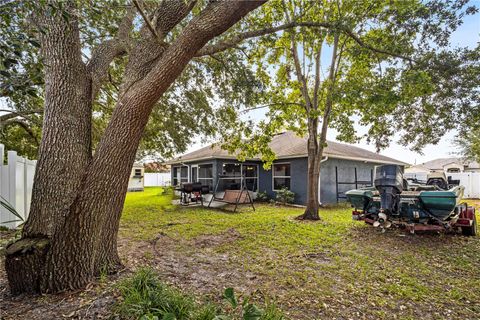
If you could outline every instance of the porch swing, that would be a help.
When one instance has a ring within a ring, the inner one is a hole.
[[[238,205],[250,204],[255,212],[255,206],[254,208],[253,200],[248,189],[246,185],[245,176],[241,177],[241,181],[239,190],[233,189],[225,189],[222,197],[217,197],[218,187],[220,182],[222,178],[233,178],[230,176],[218,175],[216,185],[209,203],[208,206],[210,208],[213,201],[226,203],[228,204],[235,205],[233,212],[236,212]]]

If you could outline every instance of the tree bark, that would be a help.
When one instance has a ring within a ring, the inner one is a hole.
[[[312,118],[308,120],[309,131],[308,142],[308,167],[307,190],[307,205],[303,214],[298,218],[305,220],[320,220],[319,211],[319,186],[320,164],[321,157],[318,157],[319,148],[318,141],[318,118]]]
[[[47,205],[45,195],[53,194],[52,199],[56,201],[52,217],[46,217],[45,210],[32,210],[22,239],[7,248],[6,269],[12,294],[28,291],[55,292],[83,287],[103,268],[114,271],[120,263],[116,248],[117,234],[129,177],[139,143],[153,106],[180,74],[188,63],[207,42],[225,31],[250,11],[261,5],[265,1],[227,1],[211,3],[185,27],[175,41],[160,52],[154,63],[145,59],[138,66],[137,70],[131,69],[132,78],[126,79],[128,86],[123,86],[122,94],[115,108],[110,122],[90,162],[90,143],[80,138],[91,134],[89,128],[80,128],[67,127],[74,139],[60,143],[57,138],[65,136],[63,124],[67,121],[59,122],[59,118],[74,121],[90,121],[91,111],[79,114],[80,120],[62,112],[62,105],[77,102],[73,97],[63,98],[57,88],[47,91],[47,99],[61,99],[66,102],[57,108],[46,104],[45,127],[51,130],[44,139],[54,143],[52,147],[42,140],[40,156],[43,160],[36,173],[35,182],[37,186],[33,207],[44,209]],[[46,180],[48,175],[59,162],[56,157],[62,157],[63,171],[57,173],[61,182],[74,181],[66,185],[67,198],[60,202],[64,190]],[[71,61],[64,47],[51,45],[60,62]],[[63,39],[59,31],[57,40],[47,37],[49,41],[63,41],[69,44],[75,39]],[[81,97],[93,97],[89,90],[81,91]],[[66,79],[66,83],[80,83],[80,79]],[[164,22],[159,23],[160,28],[174,28]],[[74,47],[74,56],[80,54],[80,47]],[[65,74],[69,70],[59,70],[58,76]],[[61,28],[59,21],[55,21],[54,28]],[[24,277],[18,277],[17,270],[22,270]],[[141,59],[142,55],[135,55],[129,59]],[[81,111],[73,110],[75,116]],[[40,185],[47,189],[40,190]],[[71,161],[71,167],[66,166]]]

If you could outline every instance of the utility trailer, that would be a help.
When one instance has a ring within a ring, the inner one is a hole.
[[[351,190],[346,193],[347,200],[355,207],[352,213],[353,220],[361,220],[383,230],[392,226],[396,226],[404,228],[412,233],[419,231],[462,231],[463,235],[472,236],[477,235],[477,226],[475,208],[462,202],[464,187],[450,184],[445,177],[436,173],[425,184],[409,183],[403,177],[403,169],[395,165],[383,165],[375,167],[375,178],[373,187]]]

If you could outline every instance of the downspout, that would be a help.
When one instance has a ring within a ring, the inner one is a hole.
[[[321,198],[321,172],[322,170],[320,169],[318,185],[318,195],[319,203],[320,207],[322,205]],[[328,156],[324,156],[326,157],[324,158],[319,162],[322,163],[328,160]]]

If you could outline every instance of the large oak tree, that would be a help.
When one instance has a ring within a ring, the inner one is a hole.
[[[166,0],[158,2],[133,1],[132,5],[116,8],[125,14],[116,29],[115,35],[88,48],[83,47],[80,28],[89,28],[80,24],[83,2],[69,1],[63,2],[51,1],[25,2],[29,22],[36,26],[44,72],[44,103],[42,135],[32,197],[31,211],[23,229],[21,239],[8,247],[5,265],[12,293],[31,292],[55,292],[84,286],[102,269],[113,271],[121,265],[116,246],[118,228],[130,172],[139,143],[153,107],[184,70],[193,58],[214,53],[232,45],[229,40],[213,40],[265,1],[214,1],[200,4],[195,1]],[[92,107],[108,77],[112,61],[120,57],[127,59],[114,109],[109,122],[92,154]],[[84,60],[85,50],[90,52],[89,58]]]

